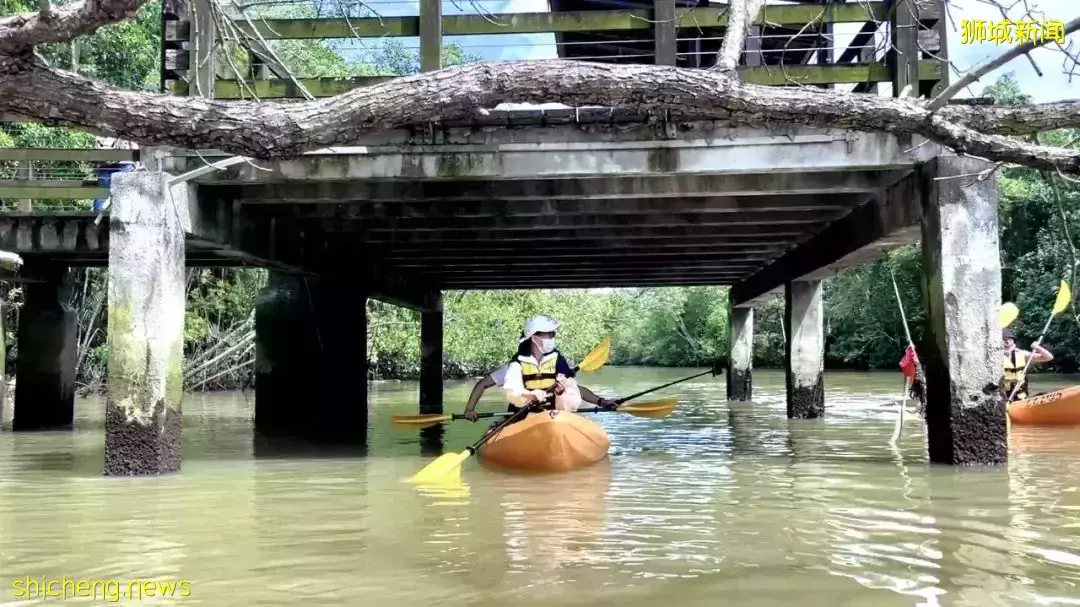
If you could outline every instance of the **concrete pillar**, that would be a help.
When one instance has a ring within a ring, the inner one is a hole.
[[[752,397],[753,324],[753,308],[745,308],[731,308],[729,317],[730,327],[730,338],[729,361],[727,367],[727,401],[750,401]]]
[[[441,414],[443,410],[443,322],[442,299],[441,294],[433,298],[437,305],[436,309],[421,312],[421,357],[420,382],[420,404],[419,409],[421,414]]]
[[[824,380],[823,376],[824,356],[823,297],[821,281],[790,281],[786,287],[785,322],[787,326],[786,368],[787,376],[787,413],[789,419],[814,419],[824,416]]]
[[[24,275],[43,282],[29,282],[24,285],[25,301],[20,313],[18,332],[18,355],[14,413],[12,427],[14,431],[29,431],[71,429],[73,425],[76,364],[77,354],[77,314],[69,303],[72,295],[69,269],[65,266],[28,264],[21,270]]]
[[[367,445],[366,295],[360,283],[342,283],[320,278],[297,276],[271,271],[267,286],[256,300],[255,314],[256,334],[256,374],[255,431],[263,437],[284,437],[322,444]]]
[[[183,390],[182,354],[185,307],[185,234],[180,218],[186,215],[186,200],[178,200],[169,194],[167,173],[155,172],[117,173],[111,184],[108,281],[108,393],[106,405],[105,475],[152,475],[179,471],[181,464],[181,405]]]
[[[996,205],[996,179],[993,172],[980,181],[975,177],[992,165],[974,157],[943,156],[922,166],[920,179],[923,196],[922,245],[926,286],[926,307],[930,336],[918,352],[926,370],[927,390],[926,426],[930,461],[937,463],[958,464],[995,464],[1007,462],[1008,439],[1005,402],[1000,388],[1003,372],[1003,347],[998,317],[1001,301],[1001,276]]]

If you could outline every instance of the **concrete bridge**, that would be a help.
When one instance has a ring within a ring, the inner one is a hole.
[[[1001,379],[998,314],[1000,291],[994,178],[978,179],[983,162],[954,156],[925,141],[882,134],[807,128],[754,128],[599,108],[494,112],[486,118],[364,138],[353,145],[257,166],[241,163],[179,183],[174,177],[224,157],[211,151],[144,150],[139,157],[149,170],[113,176],[109,213],[0,215],[0,247],[23,254],[28,266],[17,278],[34,283],[18,338],[45,345],[20,354],[17,402],[16,429],[62,428],[71,424],[74,317],[58,305],[66,266],[108,264],[110,352],[106,468],[108,474],[152,474],[179,470],[184,265],[257,265],[275,270],[257,305],[256,430],[262,435],[303,437],[326,444],[365,442],[366,392],[354,380],[366,365],[364,298],[377,298],[421,310],[421,412],[442,411],[442,290],[468,289],[731,285],[732,345],[727,394],[732,401],[752,398],[753,305],[766,298],[784,294],[788,345],[788,418],[805,419],[824,416],[822,279],[846,267],[867,263],[892,247],[923,241],[933,339],[920,350],[929,380],[928,428],[931,460],[955,464],[1004,462],[1006,429],[1003,401],[985,388]],[[892,53],[889,66],[893,86],[940,87],[945,70],[921,72],[919,52]],[[167,4],[166,48],[177,45],[169,70],[183,65],[190,50],[170,37],[191,35],[178,5]],[[418,22],[425,68],[439,67],[429,52],[448,20],[430,18],[432,3],[425,0]],[[890,27],[915,14],[928,19],[927,32],[940,31],[940,4],[893,14]],[[675,22],[655,25],[657,56],[672,60]],[[897,48],[915,49],[916,28],[897,29]],[[307,399],[322,403],[321,415],[297,415],[294,404]],[[216,75],[189,70],[187,82],[203,80],[203,90],[214,90]],[[880,5],[859,3],[868,24]],[[670,0],[658,0],[654,11],[674,10]],[[812,8],[833,17],[835,7]],[[268,31],[290,31],[281,23]]]

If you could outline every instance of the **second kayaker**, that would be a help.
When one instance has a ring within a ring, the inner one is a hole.
[[[507,367],[503,385],[503,390],[511,412],[516,412],[519,408],[539,404],[550,398],[549,394],[554,391],[556,408],[573,410],[577,408],[576,398],[579,394],[581,400],[608,409],[613,409],[618,405],[614,400],[600,397],[583,386],[576,385],[574,368],[557,349],[555,339],[556,333],[560,326],[560,322],[543,315],[538,315],[528,320],[518,351]]]
[[[1002,331],[1005,370],[1004,377],[1004,388],[1008,397],[1019,381],[1022,385],[1016,395],[1014,400],[1022,400],[1028,397],[1029,387],[1028,377],[1023,373],[1029,357],[1032,364],[1051,362],[1054,357],[1049,351],[1038,344],[1033,344],[1034,353],[1016,347],[1014,335],[1011,329],[1005,327]]]

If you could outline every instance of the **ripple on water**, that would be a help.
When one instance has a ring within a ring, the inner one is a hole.
[[[718,601],[749,604],[1014,605],[1076,604],[1080,591],[1080,496],[1074,474],[1080,464],[1080,430],[1012,429],[1011,461],[1003,468],[962,470],[926,465],[922,420],[908,415],[899,445],[888,445],[896,417],[897,374],[829,374],[825,420],[786,420],[782,374],[756,371],[754,403],[725,403],[723,382],[708,380],[681,386],[681,406],[664,421],[598,414],[612,438],[611,457],[595,467],[564,475],[524,477],[493,472],[467,461],[462,483],[420,490],[402,481],[424,464],[416,434],[388,429],[387,415],[409,411],[414,394],[407,382],[375,385],[368,457],[256,457],[252,439],[250,398],[192,398],[185,404],[184,469],[180,475],[147,479],[102,479],[102,435],[96,403],[80,402],[77,432],[0,436],[0,566],[6,578],[47,575],[123,579],[159,576],[192,580],[192,597],[143,599],[150,604],[334,604],[495,606],[616,604],[623,607],[671,602],[702,606]],[[590,378],[590,388],[627,393],[692,373],[657,371],[642,379],[615,367]],[[457,423],[446,428],[447,450],[457,450],[476,439],[482,426]],[[447,402],[461,401],[471,384],[450,389]],[[13,598],[9,581],[0,588],[0,603]]]

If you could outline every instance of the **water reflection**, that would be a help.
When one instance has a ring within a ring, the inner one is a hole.
[[[605,604],[633,607],[669,602],[687,605],[743,604],[1004,605],[1077,604],[1080,593],[1080,429],[1011,428],[1009,466],[966,469],[927,465],[922,420],[909,415],[897,446],[888,444],[895,423],[898,374],[837,373],[827,376],[827,416],[820,420],[786,420],[781,373],[757,372],[754,403],[725,403],[723,382],[707,378],[680,386],[682,403],[668,419],[652,420],[614,414],[595,415],[613,439],[609,458],[593,467],[566,475],[526,477],[484,469],[474,457],[466,461],[461,484],[419,489],[403,481],[441,452],[459,451],[480,437],[487,423],[449,422],[436,432],[400,431],[388,422],[393,413],[415,413],[416,387],[401,381],[373,386],[366,455],[263,444],[252,434],[250,396],[190,397],[185,403],[183,473],[144,479],[102,479],[103,445],[100,402],[79,401],[75,432],[0,435],[0,602],[14,600],[10,580],[27,575],[122,579],[158,577],[192,580],[192,597],[143,599],[151,604],[283,604],[504,607]],[[694,370],[609,369],[590,378],[589,387],[606,394],[625,394],[691,374]],[[472,382],[463,382],[447,392],[447,410],[465,399]],[[480,411],[504,408],[495,395],[481,402]]]

